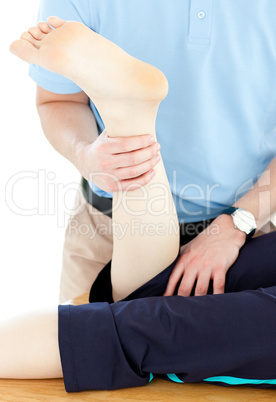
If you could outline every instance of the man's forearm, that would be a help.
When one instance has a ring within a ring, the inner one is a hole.
[[[276,211],[276,157],[275,157],[251,190],[250,190],[234,204],[235,207],[239,207],[251,212],[254,216],[256,220],[258,230],[268,222],[270,221],[271,217]]]
[[[95,118],[88,104],[84,104],[76,102],[61,101],[59,102],[49,102],[38,106],[38,112],[40,117],[42,128],[46,137],[54,148],[62,155],[74,164],[78,169],[76,156],[76,152],[81,145],[94,142],[98,135],[97,127]]]

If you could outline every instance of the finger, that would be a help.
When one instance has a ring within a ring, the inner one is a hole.
[[[143,148],[147,147],[152,144],[156,141],[154,137],[150,135],[138,135],[140,136],[123,137],[119,137],[113,138],[106,136],[106,140],[108,143],[108,150],[107,152],[112,154],[123,153],[137,150]]]
[[[154,176],[155,175],[155,171],[154,170],[150,170],[150,171],[134,179],[124,180],[119,181],[117,182],[113,182],[113,183],[109,185],[109,190],[110,192],[123,191],[133,191],[144,186],[149,183]]]
[[[119,168],[114,170],[114,175],[120,180],[126,180],[139,177],[140,176],[148,172],[152,169],[159,163],[161,158],[159,154],[154,158],[150,159],[150,160],[138,165],[126,168]]]
[[[178,291],[178,295],[186,297],[190,296],[195,282],[196,280],[197,272],[195,271],[186,271],[184,275],[180,284]]]
[[[173,270],[169,278],[166,289],[163,295],[164,296],[172,296],[174,293],[176,286],[181,278],[184,272],[184,262],[180,260],[178,260],[178,261],[173,269]]]
[[[223,272],[219,272],[215,274],[213,280],[213,293],[216,294],[223,294],[225,289],[225,275]]]
[[[203,275],[202,274],[198,277],[196,286],[195,291],[195,296],[202,296],[207,294],[209,286],[211,273]]]
[[[118,154],[112,155],[114,162],[114,164],[116,160],[116,168],[134,166],[134,165],[138,165],[146,161],[148,161],[156,156],[161,147],[159,143],[154,143],[153,145],[134,151],[128,153]]]

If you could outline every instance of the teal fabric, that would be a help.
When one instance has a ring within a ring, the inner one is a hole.
[[[185,383],[177,377],[176,374],[167,374],[167,376],[171,381],[179,383]]]
[[[244,385],[249,384],[253,385],[264,384],[276,384],[276,379],[259,380],[255,379],[249,379],[239,378],[227,376],[218,376],[214,377],[211,377],[204,380],[204,381],[209,382],[222,382],[231,385]]]
[[[208,382],[222,382],[231,385],[244,385],[249,384],[253,385],[264,384],[276,384],[276,379],[259,380],[255,379],[247,379],[234,377],[226,376],[214,376],[216,377],[211,377],[203,380],[203,381]],[[167,374],[167,377],[174,382],[179,383],[184,383],[183,381],[178,378],[176,374]]]
[[[213,218],[248,191],[276,154],[276,2],[269,0],[176,0],[172,2],[163,0],[133,0],[129,1],[115,0],[41,0],[38,20],[44,20],[52,14],[68,20],[80,21],[121,47],[133,56],[154,65],[164,72],[169,82],[169,94],[160,106],[156,124],[157,137],[162,147],[161,153],[177,209],[179,220],[189,222]],[[65,78],[31,64],[29,74],[40,86],[50,91],[63,94],[74,93],[82,90]],[[91,107],[96,117],[100,134],[105,127],[92,101]],[[90,183],[97,195],[112,197],[112,193],[107,193]]]
[[[152,373],[150,373],[150,377],[149,382],[151,382],[152,381],[154,377]]]

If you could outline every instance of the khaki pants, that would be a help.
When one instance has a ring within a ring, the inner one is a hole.
[[[75,203],[72,214],[69,219],[66,231],[63,252],[63,261],[60,284],[60,288],[59,303],[63,303],[89,291],[93,282],[105,264],[111,260],[113,247],[112,224],[112,219],[99,211],[88,203],[80,190],[76,198]]]

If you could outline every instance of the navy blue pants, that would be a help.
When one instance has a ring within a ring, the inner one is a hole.
[[[59,306],[59,344],[66,391],[71,392],[94,389],[107,390],[145,385],[155,376],[180,383],[206,382],[221,385],[242,385],[266,388],[276,388],[276,232],[253,239],[243,247],[237,260],[227,272],[225,294],[213,296],[211,284],[207,295],[198,297],[162,296],[174,263],[122,301],[112,303],[110,279],[110,263],[104,267],[91,289],[90,296],[90,304],[78,306],[64,305]]]

